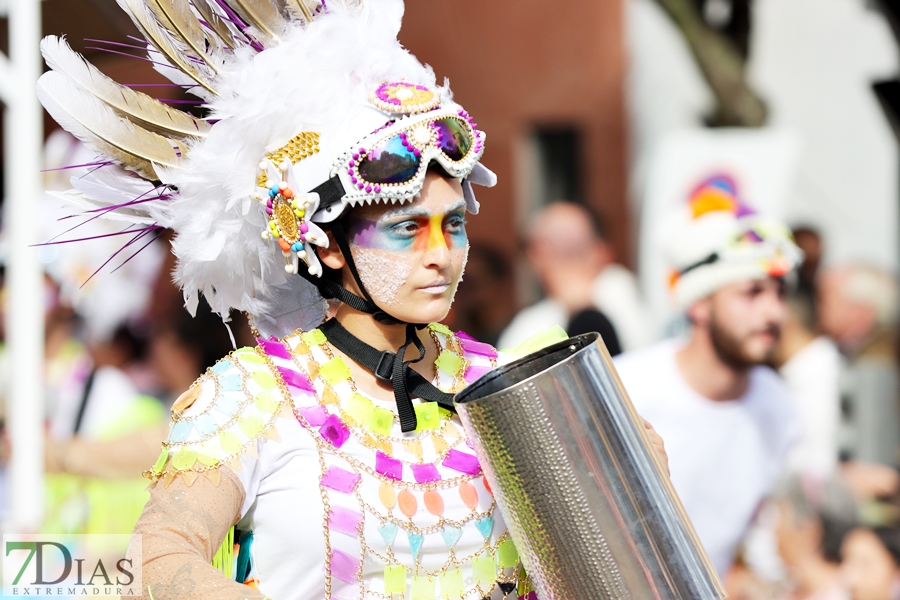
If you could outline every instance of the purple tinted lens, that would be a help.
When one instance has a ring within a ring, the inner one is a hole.
[[[367,153],[366,158],[361,159],[358,168],[360,174],[365,181],[376,184],[389,183],[404,183],[410,181],[417,174],[420,164],[420,157],[416,155],[411,147],[406,146],[399,135],[390,138]]]
[[[444,118],[434,122],[433,126],[439,133],[438,142],[441,151],[448,156],[451,160],[458,161],[462,159],[469,151],[471,147],[471,134],[462,122],[453,118]]]

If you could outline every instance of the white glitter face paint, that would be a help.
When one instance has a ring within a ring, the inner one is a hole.
[[[453,288],[450,303],[451,307],[455,299],[455,297],[460,283],[462,282],[469,255],[470,244],[466,243],[465,247],[462,251],[463,253],[461,265],[458,278]],[[459,250],[453,250],[454,258],[454,262],[458,259],[456,255],[461,251]]]
[[[407,282],[416,262],[420,258],[417,254],[403,253],[358,247],[352,247],[351,251],[361,280],[365,288],[376,304],[386,307],[402,305],[402,301],[398,298],[400,289]]]

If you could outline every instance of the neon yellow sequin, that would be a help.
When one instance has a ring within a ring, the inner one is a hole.
[[[404,594],[406,590],[406,576],[407,568],[402,565],[387,565],[384,570],[384,594]]]
[[[351,377],[351,373],[345,362],[340,357],[336,357],[321,365],[319,371],[319,375],[327,381],[331,386],[346,381]]]
[[[314,330],[303,333],[301,337],[305,343],[309,346],[316,346],[320,345],[326,341],[326,336],[318,329],[314,329]]]
[[[437,405],[434,401],[415,405],[414,408],[417,420],[417,426],[416,431],[435,430],[440,428],[440,416]]]
[[[435,363],[439,369],[450,375],[456,375],[464,364],[464,359],[458,355],[448,350],[443,350],[439,356]]]
[[[374,404],[367,398],[359,394],[353,394],[343,405],[344,412],[354,421],[356,425],[363,425],[367,423],[375,408]]]
[[[392,430],[394,415],[390,410],[379,407],[375,407],[370,414],[366,423],[369,430],[378,435],[385,437],[389,436]]]
[[[434,600],[436,581],[426,576],[420,576],[418,575],[413,577],[411,589],[411,600]]]
[[[441,595],[444,599],[459,598],[463,597],[464,593],[464,581],[462,571],[458,568],[453,570],[440,573],[440,583]]]
[[[488,554],[483,555],[473,559],[472,563],[473,569],[473,578],[476,584],[487,585],[493,586],[496,575],[496,564],[494,558]]]
[[[510,567],[515,567],[518,563],[518,553],[512,540],[506,539],[498,545],[497,552],[498,562],[501,568]]]

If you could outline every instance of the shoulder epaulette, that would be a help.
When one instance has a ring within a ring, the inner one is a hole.
[[[279,440],[275,422],[280,417],[291,417],[290,396],[281,373],[262,349],[246,347],[236,350],[210,368],[175,402],[168,436],[153,468],[143,474],[154,481],[162,479],[168,484],[177,476],[181,476],[189,486],[202,474],[218,485],[221,478],[219,467],[224,464],[239,472],[241,468],[241,456],[256,458],[258,440],[263,437]]]

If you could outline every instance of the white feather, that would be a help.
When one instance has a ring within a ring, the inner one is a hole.
[[[167,31],[161,26],[156,17],[143,0],[117,0],[118,4],[129,16],[148,42],[161,54],[165,57],[166,61],[189,77],[209,92],[213,94],[218,94],[212,83],[212,74],[207,72],[205,68],[192,61],[190,48],[184,43],[180,43]]]
[[[83,56],[73,51],[64,39],[53,36],[46,36],[41,43],[41,51],[48,65],[52,69],[67,76],[86,91],[91,93],[121,115],[154,132],[178,138],[205,136],[209,128],[207,123],[199,120],[184,112],[170,107],[147,95],[116,83],[85,60]]]
[[[133,124],[115,113],[112,109],[62,74],[50,71],[40,77],[37,87],[37,94],[44,107],[60,125],[91,148],[109,156],[127,168],[148,179],[157,179],[154,164],[176,168],[179,160],[172,142]]]

